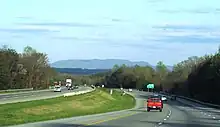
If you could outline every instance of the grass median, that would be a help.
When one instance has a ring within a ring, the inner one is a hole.
[[[96,89],[95,91],[81,95],[74,96],[68,97],[61,97],[50,99],[38,100],[34,101],[24,102],[8,104],[4,104],[0,105],[0,126],[9,125],[19,124],[31,122],[41,121],[62,118],[77,116],[93,114],[115,111],[131,108],[135,106],[135,99],[129,95],[121,96],[121,93],[117,91],[113,91],[113,95],[110,95],[108,90],[104,89]]]

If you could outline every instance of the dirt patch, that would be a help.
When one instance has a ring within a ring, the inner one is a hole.
[[[48,106],[50,105],[35,106],[37,107],[27,108],[23,109],[23,112],[27,114],[34,115],[39,115],[53,113],[62,111],[62,109],[61,105],[56,105],[58,104],[54,105],[50,106],[52,105]]]
[[[112,97],[112,95],[102,92],[100,96],[102,96],[102,97],[107,99],[108,100],[114,100],[116,99]]]

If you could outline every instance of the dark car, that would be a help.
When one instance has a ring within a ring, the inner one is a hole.
[[[176,96],[174,95],[172,95],[171,98],[171,100],[176,100]]]

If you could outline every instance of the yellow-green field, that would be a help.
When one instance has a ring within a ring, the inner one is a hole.
[[[49,99],[39,100],[34,101],[24,102],[9,104],[4,104],[0,105],[0,126],[7,125],[21,124],[24,123],[40,121],[49,120],[68,117],[69,117],[92,114],[108,112],[111,111],[115,111],[124,109],[128,109],[134,107],[135,103],[135,99],[129,95],[121,96],[121,93],[117,91],[113,91],[113,95],[109,94],[108,90],[104,89],[96,89],[95,91],[86,94],[68,97],[61,97]]]

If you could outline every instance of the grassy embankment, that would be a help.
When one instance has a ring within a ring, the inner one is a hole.
[[[108,91],[104,89],[96,89],[95,91],[81,95],[74,96],[68,97],[60,97],[56,98],[25,102],[16,103],[10,104],[4,104],[0,105],[0,126],[7,125],[21,124],[24,123],[40,121],[49,120],[68,117],[84,115],[101,113],[120,110],[124,109],[128,109],[134,107],[135,103],[135,99],[129,95],[121,96],[121,93],[117,91],[113,91],[113,95],[110,95]]]

